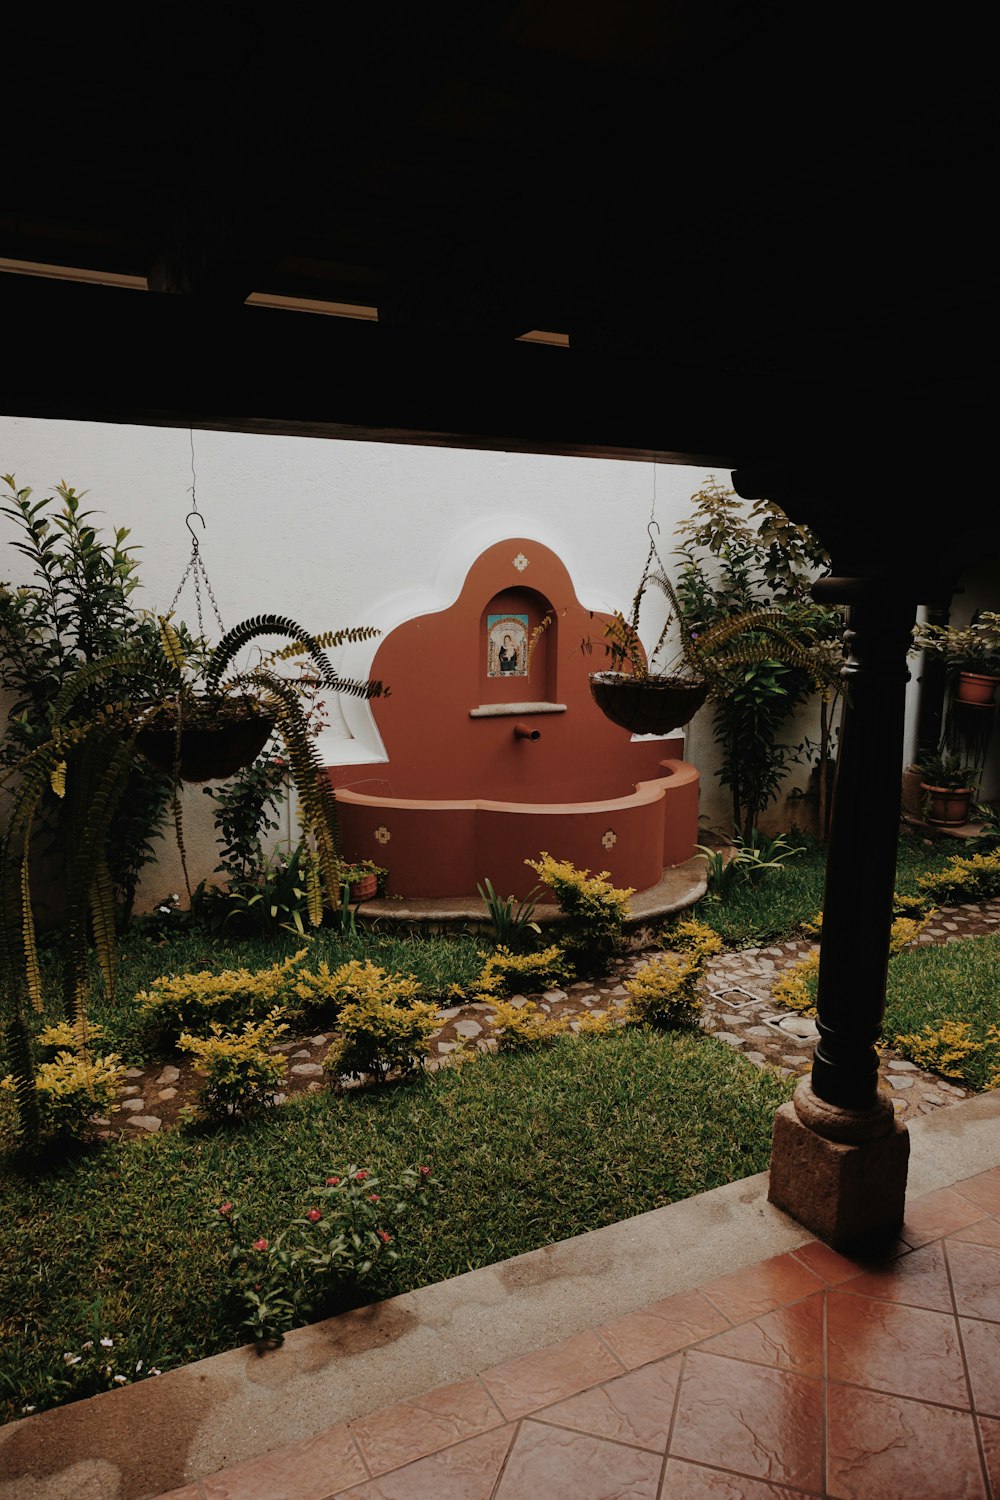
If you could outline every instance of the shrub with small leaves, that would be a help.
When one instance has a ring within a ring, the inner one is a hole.
[[[723,940],[714,929],[694,918],[683,918],[672,923],[663,930],[663,940],[672,950],[693,957],[700,963],[723,949]]]
[[[279,1233],[251,1238],[234,1203],[226,1201],[213,1212],[214,1223],[230,1235],[229,1264],[246,1315],[241,1324],[258,1340],[280,1340],[287,1330],[302,1323],[344,1289],[364,1283],[380,1260],[395,1259],[399,1223],[417,1202],[426,1202],[432,1170],[427,1165],[404,1169],[399,1182],[384,1185],[369,1170],[351,1165],[344,1171],[328,1176],[323,1185],[311,1188],[306,1196],[307,1208]]]
[[[268,1015],[274,1008],[292,1003],[301,964],[309,950],[302,948],[285,960],[257,972],[244,969],[226,970],[218,974],[194,972],[178,976],[164,976],[154,980],[148,991],[139,991],[135,1001],[164,1046],[176,1043],[182,1031],[195,1036],[211,1035],[213,1024],[221,1027]]]
[[[0,1151],[9,1152],[15,1148],[21,1132],[20,1118],[17,1101],[16,1081],[12,1073],[0,1078]]]
[[[116,1054],[91,1057],[83,1051],[62,1050],[53,1059],[38,1065],[35,1079],[43,1134],[60,1141],[80,1139],[87,1134],[93,1117],[104,1117],[109,1113],[126,1075],[125,1066]]]
[[[608,870],[592,876],[588,869],[576,869],[569,861],[557,861],[544,850],[538,860],[524,860],[555,893],[559,908],[567,918],[562,945],[568,957],[581,972],[590,972],[621,951],[624,940],[623,922],[629,913],[628,899],[634,892],[634,888],[616,888],[611,885]]]
[[[98,1042],[104,1034],[104,1028],[99,1025],[83,1021],[83,1026],[64,1020],[45,1027],[38,1035],[37,1040],[39,1047],[53,1055],[60,1051],[78,1051],[83,1043],[90,1044]]]
[[[813,950],[800,960],[786,969],[772,986],[771,995],[774,1002],[809,1017],[815,1016],[816,982],[819,970],[820,956],[818,950]]]
[[[948,903],[985,900],[1000,893],[1000,850],[965,857],[957,855],[951,858],[943,870],[918,877],[917,884],[937,901]]]
[[[535,1002],[528,1001],[519,1006],[507,1001],[494,1002],[492,1015],[489,1019],[492,1036],[496,1039],[499,1052],[508,1052],[529,1050],[553,1041],[557,1036],[566,1035],[567,1025],[563,1020],[552,1018],[543,1013]]]
[[[180,1035],[178,1046],[192,1056],[198,1071],[207,1076],[198,1098],[206,1113],[213,1118],[225,1119],[273,1106],[275,1092],[285,1079],[287,1060],[281,1053],[272,1054],[269,1050],[288,1027],[278,1019],[281,1013],[277,1008],[259,1022],[247,1021],[236,1031],[225,1031],[215,1022],[208,1037],[200,1037],[187,1033]]]
[[[536,953],[516,954],[501,946],[490,954],[480,953],[485,961],[475,986],[475,1001],[491,1003],[495,999],[523,991],[531,992],[560,988],[572,980],[573,968],[560,945],[554,944]]]
[[[958,1021],[945,1021],[939,1026],[926,1025],[920,1033],[896,1035],[895,1045],[904,1056],[918,1065],[952,1079],[965,1080],[968,1062],[982,1051],[984,1043],[974,1040],[969,1023]]]
[[[570,1029],[578,1035],[589,1036],[604,1036],[612,1034],[615,1029],[615,1020],[610,1011],[587,1011],[576,1017]]]
[[[930,923],[933,912],[919,919],[908,916],[898,916],[892,924],[890,932],[890,954],[898,953],[915,941]]]
[[[641,965],[633,978],[624,982],[629,998],[625,1011],[626,1020],[633,1023],[650,1025],[662,1029],[694,1025],[702,1007],[696,993],[696,984],[702,968],[701,960],[697,956],[663,952]]]
[[[355,962],[344,967],[353,970],[348,983],[353,998],[342,1006],[337,1022],[338,1036],[326,1054],[324,1069],[335,1076],[366,1077],[382,1083],[390,1073],[409,1074],[422,1064],[430,1049],[430,1040],[440,1025],[436,1005],[415,999],[420,987],[415,977],[389,973],[372,963],[362,964]]]

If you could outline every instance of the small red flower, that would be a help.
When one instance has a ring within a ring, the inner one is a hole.
[[[421,1176],[425,1178],[430,1177],[432,1169],[428,1166],[423,1165],[418,1167],[418,1170]]]
[[[355,1180],[362,1181],[368,1178],[370,1174],[366,1169],[360,1169],[355,1172]]]
[[[307,1212],[306,1216],[309,1221],[313,1223],[319,1222],[322,1218],[322,1212],[317,1208],[312,1208]]]
[[[377,1232],[378,1236],[384,1244],[388,1244],[392,1241],[392,1236],[384,1230],[378,1230]]]
[[[339,1176],[331,1176],[326,1179],[326,1186],[338,1186],[341,1180]]]
[[[373,1203],[377,1203],[381,1201],[380,1196],[376,1194],[370,1194],[367,1201],[369,1201]]]
[[[218,1213],[222,1216],[226,1216],[230,1215],[233,1209],[233,1205],[231,1202],[227,1202],[218,1207]]]
[[[263,1238],[260,1238],[253,1242],[252,1248],[260,1252],[265,1252],[268,1248],[269,1243],[267,1239]]]

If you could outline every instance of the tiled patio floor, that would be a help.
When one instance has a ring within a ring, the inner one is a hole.
[[[172,1491],[171,1500],[578,1500],[789,1500],[799,1494],[848,1500],[953,1500],[1000,1496],[1000,1167],[913,1201],[895,1254],[879,1266],[862,1265],[813,1242],[481,1372],[479,1377],[431,1392]]]

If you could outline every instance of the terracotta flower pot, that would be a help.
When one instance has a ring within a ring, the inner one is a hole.
[[[968,671],[960,671],[956,689],[956,700],[965,703],[984,705],[993,703],[996,686],[1000,681],[1000,677],[993,675]]]
[[[971,788],[958,789],[937,787],[922,783],[922,789],[929,800],[929,805],[925,815],[928,822],[949,826],[956,826],[966,823],[969,819],[970,804],[973,793]]]
[[[613,722],[635,734],[664,734],[687,723],[704,703],[708,694],[708,684],[699,679],[679,677],[638,678],[626,673],[603,672],[590,675],[590,687],[593,698],[605,715]]]
[[[371,899],[376,896],[378,887],[378,877],[374,872],[347,883],[348,897],[349,902],[358,902]]]

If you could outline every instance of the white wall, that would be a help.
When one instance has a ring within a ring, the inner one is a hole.
[[[453,598],[465,567],[486,544],[508,534],[534,536],[552,546],[566,562],[582,602],[592,607],[627,609],[645,559],[654,475],[649,464],[196,431],[194,445],[202,554],[226,625],[261,611],[290,615],[313,633],[347,624],[390,624],[413,596]],[[46,495],[60,479],[84,491],[102,526],[128,526],[140,547],[142,587],[134,597],[139,606],[162,612],[169,606],[190,554],[190,537],[183,520],[190,506],[191,463],[188,431],[0,417],[0,471]],[[664,559],[674,544],[673,527],[687,512],[688,498],[709,476],[699,468],[659,466],[656,471],[656,510]],[[703,771],[702,809],[710,826],[729,828],[728,801],[716,778],[710,711],[705,709],[691,731],[691,756]],[[26,583],[28,563],[10,544],[16,528],[0,518],[0,578]],[[145,883],[150,899],[179,888],[177,870],[168,866]],[[211,803],[196,791],[187,802],[201,817],[202,835],[211,828]],[[179,615],[193,625],[196,605],[189,585],[177,606]],[[195,857],[201,875],[215,863],[204,845]],[[659,623],[651,608],[648,632],[653,639]],[[331,733],[342,740],[350,731],[340,722]],[[800,741],[805,729],[796,723],[789,737]],[[324,746],[330,760],[340,758],[330,740]],[[805,785],[805,767],[791,779]]]

